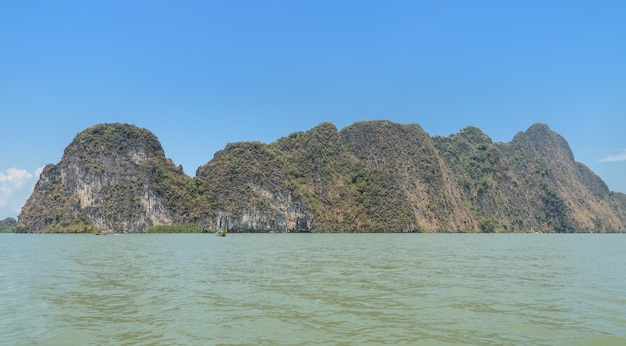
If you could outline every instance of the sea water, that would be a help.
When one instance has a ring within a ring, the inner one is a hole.
[[[512,345],[626,345],[626,235],[572,234],[231,234],[225,237],[203,234],[66,235],[0,234],[0,345],[467,345],[507,344]]]

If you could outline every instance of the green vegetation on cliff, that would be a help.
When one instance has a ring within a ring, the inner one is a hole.
[[[178,224],[176,225],[157,225],[150,227],[147,231],[147,233],[202,233],[203,231],[202,226],[195,224]]]

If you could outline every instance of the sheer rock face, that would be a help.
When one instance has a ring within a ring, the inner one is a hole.
[[[323,123],[306,132],[297,132],[269,144],[254,142],[232,143],[196,172],[196,178],[188,177],[166,157],[156,137],[147,130],[124,124],[104,124],[91,127],[78,134],[66,150],[60,163],[46,167],[18,220],[17,232],[144,232],[152,225],[194,223],[209,228],[223,227],[232,232],[550,232],[626,232],[626,195],[611,192],[603,181],[585,166],[577,162],[566,141],[543,124],[535,124],[508,143],[495,143],[477,128],[469,127],[448,137],[431,137],[417,124],[402,125],[386,121],[357,122],[339,131],[332,123]]]

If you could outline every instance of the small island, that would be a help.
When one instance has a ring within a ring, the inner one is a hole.
[[[16,228],[17,222],[14,218],[10,217],[9,217],[2,220],[0,220],[0,233],[11,233],[15,232]]]
[[[229,143],[191,177],[169,159],[156,136],[148,130],[133,125],[116,123],[95,125],[80,132],[66,148],[60,163],[47,165],[14,226],[17,233],[153,233],[168,232],[201,233],[203,229],[226,228],[229,233],[246,232],[282,233],[317,232],[402,232],[409,233],[442,232],[525,233],[626,232],[626,195],[610,191],[605,183],[586,166],[576,161],[567,141],[544,124],[534,124],[507,143],[495,142],[478,128],[469,126],[447,137],[431,136],[417,124],[402,124],[381,120],[358,122],[339,130],[332,123],[324,122],[306,132],[295,132],[272,143],[249,142]]]

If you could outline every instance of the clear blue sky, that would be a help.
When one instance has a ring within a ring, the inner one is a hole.
[[[626,1],[552,1],[548,0],[500,1],[381,1],[244,1],[240,0],[218,1],[48,1],[6,0],[0,1],[0,111],[2,143],[0,151],[0,218],[17,216],[37,179],[38,168],[60,161],[64,149],[78,132],[94,124],[124,121],[151,130],[160,139],[167,156],[191,175],[229,142],[255,140],[270,143],[295,131],[306,131],[327,120],[340,129],[359,120],[386,119],[400,123],[417,123],[432,135],[450,135],[469,125],[479,127],[495,141],[507,141],[536,122],[546,123],[569,142],[577,161],[587,165],[615,191],[626,191]]]

